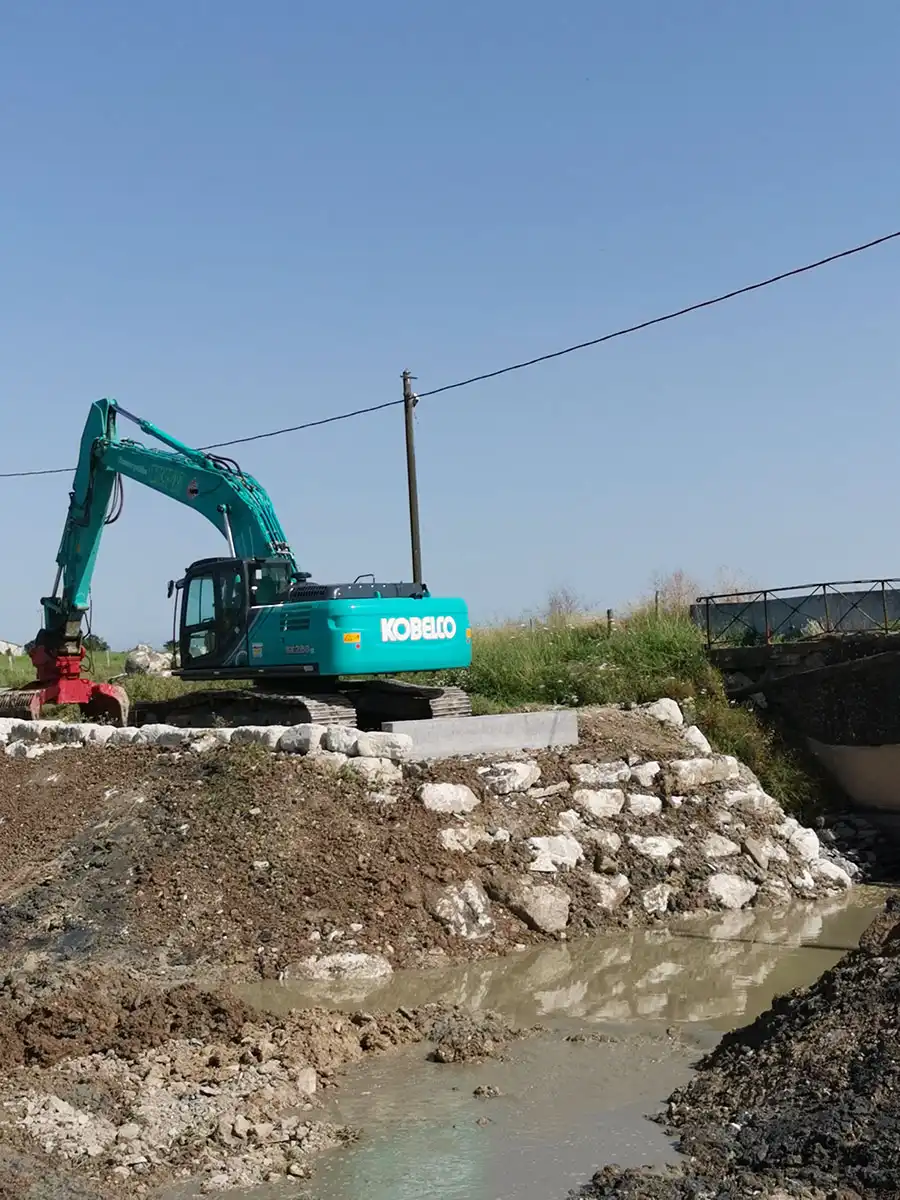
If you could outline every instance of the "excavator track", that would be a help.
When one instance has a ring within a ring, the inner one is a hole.
[[[132,724],[164,723],[182,727],[208,727],[220,722],[232,727],[239,725],[289,725],[307,723],[354,726],[364,729],[380,729],[383,723],[393,721],[434,719],[472,715],[470,697],[458,687],[430,687],[388,680],[371,679],[357,682],[336,681],[333,692],[309,694],[275,692],[260,688],[206,689],[159,701],[136,701],[132,707]]]
[[[379,729],[384,722],[437,719],[472,715],[471,700],[467,693],[457,686],[437,687],[377,678],[363,681],[341,684],[341,690],[355,703],[358,726],[365,729]]]
[[[352,703],[340,694],[301,695],[276,693],[254,688],[212,689],[185,693],[181,696],[160,701],[137,701],[132,707],[132,722],[136,725],[163,723],[181,727],[210,727],[221,721],[227,726],[252,725],[289,725],[309,723],[354,726],[357,722],[356,710]]]
[[[24,720],[33,719],[34,715],[33,706],[35,694],[34,689],[0,689],[0,718],[16,718]]]

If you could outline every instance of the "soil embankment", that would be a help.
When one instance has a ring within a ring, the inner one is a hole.
[[[190,747],[175,730],[169,748],[10,743],[0,758],[0,1020],[0,1197],[35,1200],[147,1194],[167,1180],[194,1175],[212,1189],[306,1175],[313,1153],[353,1134],[317,1119],[318,1097],[344,1065],[403,1044],[429,1042],[439,1063],[495,1053],[517,1032],[498,1019],[433,1005],[346,1016],[318,1009],[267,1017],[229,996],[228,985],[261,978],[339,981],[363,993],[398,968],[470,960],[607,929],[638,928],[706,909],[729,913],[839,894],[878,865],[879,835],[857,818],[814,831],[789,818],[744,765],[711,751],[698,730],[684,728],[679,708],[668,700],[639,713],[608,709],[584,715],[579,747],[512,758],[421,764],[372,758],[354,768],[344,752],[278,753],[254,745]]]
[[[758,1195],[781,1200],[886,1200],[900,1195],[900,1110],[896,1104],[900,1081],[900,898],[891,898],[858,947],[809,988],[778,998],[769,1010],[750,1025],[730,1034],[700,1063],[698,1077],[671,1097],[663,1121],[678,1137],[678,1147],[688,1158],[684,1166],[666,1173],[603,1169],[579,1195],[581,1200],[695,1200],[703,1195],[728,1200]]]
[[[871,867],[879,848],[878,835],[854,820],[818,834],[789,819],[744,766],[688,739],[683,729],[641,713],[606,710],[584,718],[582,744],[571,751],[542,753],[499,764],[475,760],[395,767],[389,786],[333,766],[334,755],[278,755],[250,745],[202,753],[148,748],[67,748],[35,758],[0,756],[0,819],[5,843],[0,875],[0,967],[115,965],[161,979],[390,974],[391,968],[507,952],[513,946],[576,936],[609,927],[653,924],[674,913],[783,904],[839,892]]]

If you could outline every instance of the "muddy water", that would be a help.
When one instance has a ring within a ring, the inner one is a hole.
[[[328,1105],[328,1116],[363,1129],[359,1145],[322,1156],[308,1194],[318,1200],[561,1200],[604,1162],[635,1165],[675,1160],[674,1152],[660,1127],[646,1119],[675,1087],[687,1080],[701,1050],[711,1047],[725,1029],[748,1022],[768,1006],[774,995],[810,983],[854,945],[880,906],[880,894],[860,889],[847,899],[793,909],[788,913],[738,913],[687,920],[675,929],[622,933],[452,969],[398,973],[389,983],[362,993],[273,984],[247,989],[248,999],[275,1010],[316,1002],[343,1007],[389,1008],[439,1000],[476,1008],[492,1008],[517,1021],[546,1025],[548,1034],[510,1046],[506,1061],[467,1066],[440,1066],[427,1062],[421,1046],[351,1070]],[[297,1190],[275,1186],[251,1193],[285,1200]],[[501,1096],[483,1100],[472,1093],[481,1084],[499,1089]],[[566,1041],[573,1031],[587,1032],[595,1041]]]
[[[592,939],[539,948],[504,958],[427,971],[398,971],[387,983],[349,986],[271,982],[249,985],[239,993],[254,1005],[278,1012],[309,1004],[353,1008],[393,1008],[440,1001],[478,1009],[492,1008],[518,1022],[555,1019],[583,1022],[618,1022],[639,1019],[672,1023],[704,1022],[722,1030],[753,1019],[768,1006],[773,996],[811,982],[854,945],[881,904],[881,892],[859,888],[849,896],[813,905],[797,905],[786,913],[748,911],[687,919],[664,930],[620,931]]]

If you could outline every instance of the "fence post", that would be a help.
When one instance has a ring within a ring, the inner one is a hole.
[[[611,636],[613,625],[613,609],[609,607],[606,611],[607,631],[607,636]]]
[[[884,621],[883,630],[886,635],[889,631],[889,625],[886,598],[886,592],[885,581],[882,579],[881,584],[883,612],[883,617]]]

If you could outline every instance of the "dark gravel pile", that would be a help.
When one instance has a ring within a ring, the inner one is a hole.
[[[626,1200],[733,1200],[753,1196],[821,1200],[884,1199],[900,1197],[900,897],[893,897],[864,936],[859,946],[809,988],[780,998],[752,1024],[730,1034],[700,1063],[697,1078],[671,1096],[663,1122],[675,1135],[687,1162],[676,1172],[627,1171],[606,1167],[577,1195],[583,1200],[617,1197]]]

